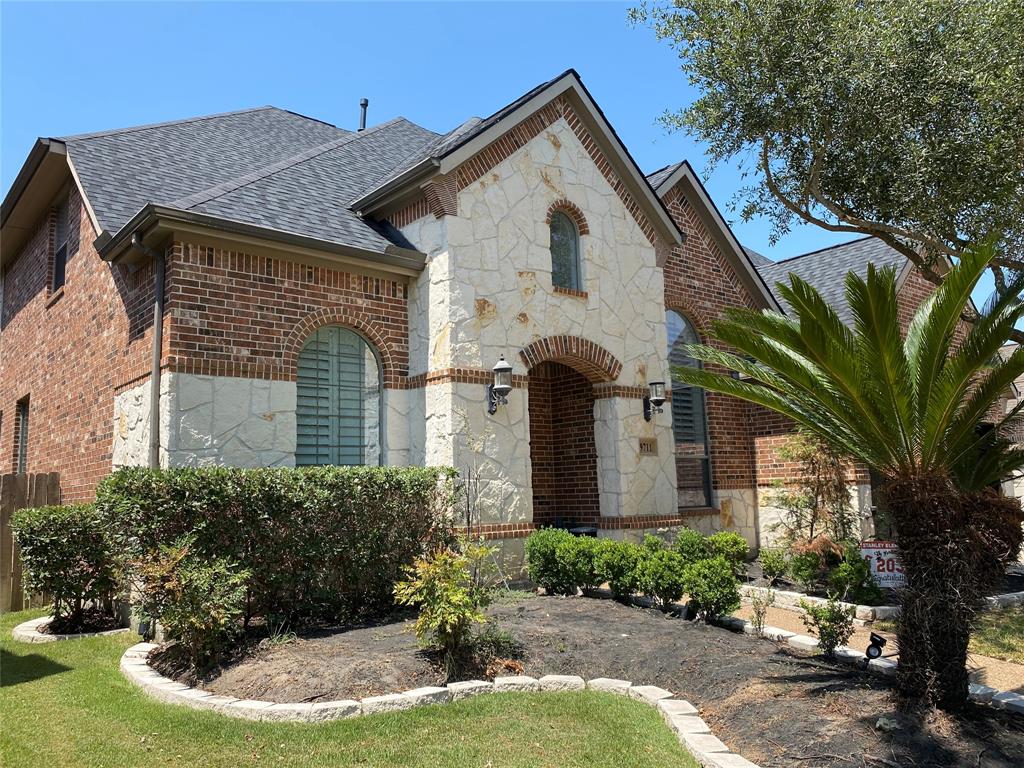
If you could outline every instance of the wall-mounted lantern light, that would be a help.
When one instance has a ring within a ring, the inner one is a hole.
[[[651,422],[654,413],[663,413],[662,407],[666,400],[665,391],[665,381],[653,381],[648,383],[649,391],[648,395],[644,397],[643,403],[644,419]]]
[[[498,404],[507,405],[507,397],[512,389],[512,366],[502,356],[492,369],[493,375],[493,382],[487,386],[487,409],[489,414],[493,415],[497,410]]]

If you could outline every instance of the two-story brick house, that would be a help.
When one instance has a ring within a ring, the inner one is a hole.
[[[122,465],[445,464],[472,471],[479,482],[478,509],[490,537],[513,540],[540,524],[589,525],[615,537],[678,524],[741,530],[753,544],[760,538],[759,495],[771,477],[771,449],[787,425],[736,400],[677,385],[662,411],[645,406],[653,384],[670,378],[670,365],[688,363],[681,345],[706,337],[709,322],[730,305],[783,311],[768,286],[780,276],[741,247],[688,164],[681,162],[644,177],[573,70],[536,88],[485,120],[473,119],[441,136],[401,118],[353,132],[273,107],[37,142],[3,204],[0,258],[3,280],[0,332],[0,471],[59,471],[65,499],[88,499],[102,476]],[[513,367],[508,401],[489,407],[493,368],[503,358]]]

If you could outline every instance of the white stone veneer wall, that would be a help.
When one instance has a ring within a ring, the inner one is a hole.
[[[780,541],[780,533],[777,529],[777,525],[787,512],[778,505],[779,489],[771,487],[758,487],[757,492],[761,546],[774,546]],[[869,538],[874,535],[873,520],[871,516],[872,497],[870,484],[850,484],[849,488],[851,507],[859,518],[861,538]]]
[[[523,375],[519,351],[538,338],[561,334],[580,336],[604,347],[624,365],[616,384],[643,387],[649,380],[667,378],[663,275],[652,246],[565,121],[559,120],[458,195],[458,214],[438,220],[429,215],[403,228],[404,235],[428,256],[426,269],[410,287],[410,374],[454,368],[491,368],[502,354]],[[481,505],[487,523],[532,520],[532,493],[529,453],[528,392],[518,388],[492,418],[485,413],[484,385],[450,384],[427,386],[424,392],[424,459],[427,464],[451,464],[461,469],[474,465],[481,478]],[[602,398],[595,403],[595,439],[598,454],[601,515],[672,514],[677,507],[670,417],[667,412],[650,423],[643,420],[640,399]],[[552,202],[569,199],[584,212],[590,232],[581,238],[581,275],[587,299],[554,293],[551,281],[550,234],[545,220]],[[639,437],[658,439],[657,456],[639,456]]]
[[[161,466],[168,467],[212,465],[246,467],[271,466],[294,466],[296,445],[296,386],[294,382],[170,373],[161,376]],[[148,464],[149,416],[149,380],[115,397],[113,467],[142,466]],[[410,401],[416,394],[398,390],[384,390],[385,436],[384,463],[406,465],[423,453],[411,441]],[[374,451],[379,441],[374,438],[367,450]]]

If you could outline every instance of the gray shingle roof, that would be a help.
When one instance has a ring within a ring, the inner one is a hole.
[[[397,163],[439,136],[400,117],[360,133],[353,133],[273,106],[174,122],[62,138],[102,229],[114,234],[146,204],[156,204],[214,215],[248,224],[279,229],[350,246],[379,250],[389,243],[377,227],[360,219],[347,208],[352,199],[391,171]]]
[[[788,274],[794,273],[815,288],[837,313],[842,321],[848,324],[853,322],[852,312],[845,296],[845,275],[851,271],[862,277],[866,276],[868,263],[873,263],[877,268],[890,267],[900,270],[906,264],[906,257],[875,237],[869,237],[776,262],[759,263],[755,258],[754,264],[787,312],[791,309],[774,288],[779,281],[788,284]]]
[[[675,172],[684,162],[678,162],[664,167],[647,175],[647,180],[652,188],[657,190],[659,186]]]

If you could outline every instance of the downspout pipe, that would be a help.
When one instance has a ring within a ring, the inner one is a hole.
[[[153,314],[153,332],[150,385],[151,389],[150,404],[150,420],[148,466],[154,470],[160,467],[159,451],[160,441],[160,409],[162,338],[165,297],[165,257],[163,252],[152,248],[144,243],[140,234],[136,231],[132,236],[132,245],[144,254],[152,258],[154,264],[155,292]]]

